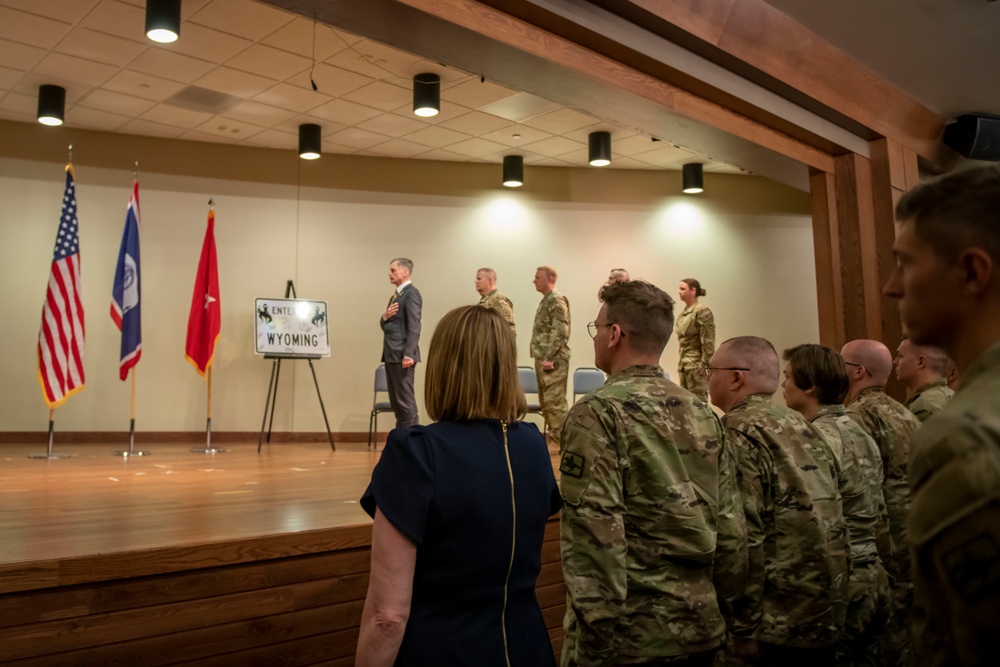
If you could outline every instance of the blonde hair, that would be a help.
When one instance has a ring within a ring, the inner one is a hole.
[[[526,401],[518,379],[515,337],[506,323],[495,311],[479,306],[466,306],[452,310],[441,319],[435,330],[430,343],[425,384],[425,406],[430,417],[435,421],[450,421],[481,419],[520,420],[526,412]]]
[[[556,269],[552,267],[547,265],[537,267],[536,271],[544,271],[550,281],[555,282],[558,278],[558,273]]]

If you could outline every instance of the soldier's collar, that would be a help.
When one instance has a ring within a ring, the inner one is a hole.
[[[959,391],[970,384],[976,377],[992,368],[1000,367],[1000,340],[981,354],[966,370],[960,377]]]

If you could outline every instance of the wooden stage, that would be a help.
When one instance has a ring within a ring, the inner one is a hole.
[[[0,662],[29,665],[110,664],[301,665],[351,665],[368,580],[371,522],[358,503],[379,456],[362,443],[338,441],[335,452],[325,442],[265,444],[259,456],[254,441],[218,444],[227,451],[209,455],[188,451],[199,443],[142,443],[151,456],[124,458],[111,455],[119,444],[57,444],[54,452],[72,454],[63,460],[34,460],[27,455],[45,452],[45,444],[0,444]],[[565,594],[559,562],[558,525],[554,519],[547,530],[537,594],[558,653]]]

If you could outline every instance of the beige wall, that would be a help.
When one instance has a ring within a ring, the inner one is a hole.
[[[135,158],[141,161],[143,356],[138,366],[137,427],[140,431],[195,431],[205,428],[205,385],[183,357],[186,322],[210,196],[215,200],[223,321],[213,380],[213,429],[222,432],[259,430],[271,364],[253,353],[253,298],[282,296],[286,279],[294,279],[299,297],[328,300],[332,356],[315,364],[333,431],[365,431],[370,407],[372,374],[382,348],[378,319],[393,288],[387,281],[387,261],[402,254],[415,260],[414,281],[424,296],[422,351],[426,354],[434,324],[451,308],[478,300],[473,285],[475,270],[484,264],[498,270],[500,289],[514,300],[522,364],[530,364],[526,344],[538,298],[531,281],[536,265],[551,264],[561,272],[558,287],[571,301],[573,319],[571,367],[593,365],[592,345],[584,327],[597,313],[596,291],[612,267],[621,266],[675,294],[678,280],[691,275],[701,280],[709,295],[702,301],[715,311],[720,339],[749,332],[770,338],[778,349],[818,338],[811,226],[806,194],[755,177],[709,175],[705,197],[679,195],[679,173],[527,168],[527,187],[518,192],[499,188],[499,165],[473,165],[327,156],[314,165],[303,165],[285,152],[76,132],[72,137],[90,147],[89,155],[75,147],[87,333],[86,389],[55,412],[59,430],[128,430],[130,384],[117,379],[119,334],[108,314],[112,281]],[[0,431],[43,431],[48,414],[36,378],[35,346],[62,194],[66,135],[40,135],[34,126],[5,123],[27,139],[0,147],[0,291],[5,335],[0,354]],[[321,431],[324,425],[306,362],[285,362],[273,428],[277,431]],[[678,349],[672,339],[662,359],[674,375]],[[418,403],[422,405],[423,366],[417,366]]]

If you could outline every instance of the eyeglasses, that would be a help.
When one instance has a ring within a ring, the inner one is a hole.
[[[587,329],[588,333],[593,340],[596,336],[599,327],[609,327],[614,326],[614,323],[600,324],[595,322],[591,322],[587,324]],[[626,335],[624,331],[620,331],[620,335],[623,337]]]
[[[864,369],[865,373],[870,377],[873,377],[873,374],[867,368],[860,364],[855,363],[844,360],[844,363],[847,365],[856,367]]]
[[[724,368],[705,366],[697,369],[699,374],[705,377],[710,377],[714,371],[737,371],[750,372],[752,369],[737,367],[728,367]]]

